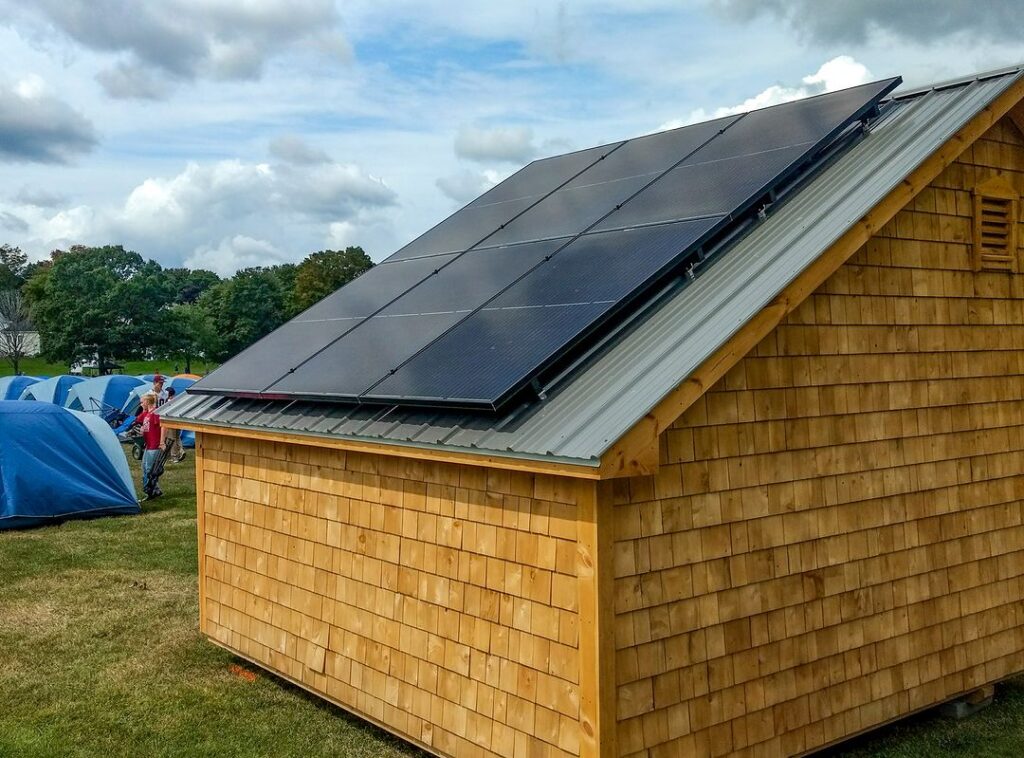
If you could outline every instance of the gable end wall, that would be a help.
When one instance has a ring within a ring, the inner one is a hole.
[[[661,436],[659,475],[618,480],[614,489],[615,657],[618,748],[622,755],[800,754],[1024,670],[1024,288],[1024,274],[973,273],[971,243],[972,186],[1001,170],[1024,195],[1024,139],[1006,118],[963,154]]]

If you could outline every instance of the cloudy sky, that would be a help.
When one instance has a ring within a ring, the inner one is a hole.
[[[240,267],[298,260],[318,249],[359,243],[378,261],[532,159],[897,74],[914,86],[1024,61],[1016,1],[925,0],[836,2],[812,0],[580,0],[576,2],[522,0],[506,4],[445,0],[0,0],[0,241],[18,245],[34,259],[66,245],[120,243],[166,265],[205,267],[227,275]]]

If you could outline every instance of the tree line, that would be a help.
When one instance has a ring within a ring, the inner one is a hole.
[[[221,363],[374,265],[360,246],[318,251],[307,256],[301,263],[246,268],[227,279],[203,269],[167,268],[117,244],[99,247],[73,246],[66,250],[54,250],[48,259],[30,263],[20,248],[0,244],[0,355],[12,362],[16,374],[25,351],[14,344],[27,327],[39,332],[41,355],[53,362],[97,361],[98,367],[117,359],[172,359],[183,364],[188,373],[196,360]]]

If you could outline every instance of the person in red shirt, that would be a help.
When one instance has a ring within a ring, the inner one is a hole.
[[[143,395],[141,399],[142,410],[136,420],[140,425],[145,447],[142,462],[142,483],[144,492],[148,492],[149,476],[160,452],[162,437],[162,433],[159,415],[155,411],[157,403],[157,396],[151,392]],[[152,493],[147,495],[146,499],[153,499],[163,494],[158,486]]]

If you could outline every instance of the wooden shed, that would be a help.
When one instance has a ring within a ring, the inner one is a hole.
[[[549,383],[501,410],[359,402],[227,388],[213,374],[168,408],[167,423],[196,430],[201,631],[215,643],[440,756],[641,756],[794,755],[806,753],[1024,671],[1024,301],[1019,198],[1024,189],[1024,75],[1016,68],[884,97],[777,195],[773,192],[738,233],[724,236],[715,254],[688,263],[687,274],[611,326],[599,349],[579,354]],[[258,369],[258,349],[225,365],[240,376]]]

